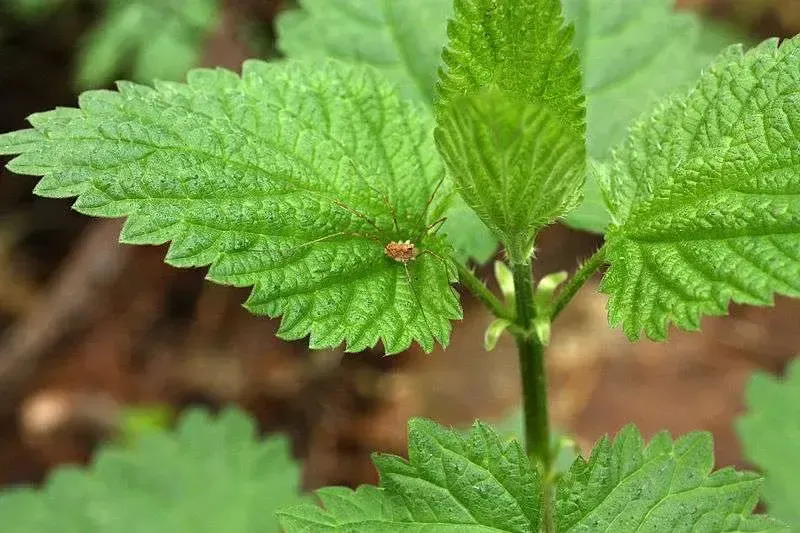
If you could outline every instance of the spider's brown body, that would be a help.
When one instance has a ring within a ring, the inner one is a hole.
[[[419,252],[415,246],[409,239],[405,241],[394,241],[390,242],[384,247],[384,251],[387,256],[394,260],[405,264],[416,258]]]

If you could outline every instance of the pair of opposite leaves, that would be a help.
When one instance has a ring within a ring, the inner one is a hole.
[[[452,321],[462,315],[451,284],[456,278],[445,240],[425,230],[448,210],[454,187],[448,180],[431,134],[434,125],[429,113],[397,98],[393,87],[373,70],[337,62],[268,64],[254,61],[245,63],[241,77],[223,70],[193,70],[186,84],[158,83],[152,88],[121,82],[118,92],[85,92],[78,109],[58,109],[29,117],[34,129],[0,135],[0,153],[17,155],[8,168],[20,173],[43,176],[35,192],[48,197],[78,197],[75,209],[94,216],[128,216],[121,240],[139,245],[172,242],[166,261],[177,266],[210,265],[209,279],[254,289],[246,305],[254,312],[283,317],[279,335],[290,340],[309,335],[312,348],[345,344],[353,352],[382,341],[388,353],[401,351],[416,340],[428,351],[436,340],[446,345]],[[734,47],[718,58],[688,95],[670,101],[634,128],[609,165],[596,167],[614,223],[605,236],[609,269],[602,287],[610,296],[610,320],[635,338],[643,330],[653,338],[664,338],[669,320],[684,328],[696,328],[703,314],[722,314],[730,300],[767,305],[775,292],[800,296],[800,249],[795,158],[800,107],[796,94],[800,42],[791,39],[781,46],[770,40],[746,54]],[[524,252],[537,228],[564,214],[578,197],[584,173],[582,90],[578,62],[554,0],[505,7],[486,19],[488,1],[457,2],[440,85],[439,144],[464,196],[517,257]],[[384,252],[385,243],[407,239],[426,254],[407,264],[392,261]],[[522,20],[529,33],[508,31]],[[512,137],[519,143],[491,144]]]

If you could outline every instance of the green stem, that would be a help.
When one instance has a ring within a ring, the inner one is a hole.
[[[533,321],[535,315],[531,263],[530,261],[512,265],[515,288],[517,317],[516,324],[520,330],[515,336],[518,348],[522,385],[526,446],[529,455],[548,470],[550,460],[549,445],[549,426],[547,404],[546,378],[544,364],[544,348],[534,332]]]
[[[532,462],[539,465],[543,484],[543,504],[544,510],[543,531],[549,533],[554,531],[554,496],[550,482],[552,466],[552,459],[550,451],[550,432],[547,399],[547,381],[545,368],[544,347],[536,335],[533,326],[535,313],[531,264],[529,260],[522,263],[516,263],[512,265],[515,290],[516,312],[516,324],[520,330],[514,335],[518,349],[522,386],[524,429],[526,449]]]
[[[550,318],[552,322],[563,310],[570,302],[580,289],[588,280],[605,262],[605,245],[599,249],[588,259],[582,264],[560,292],[553,306]]]
[[[466,266],[459,261],[455,261],[458,269],[460,281],[469,289],[471,293],[481,300],[491,311],[496,318],[501,318],[514,322],[514,315],[500,299],[492,293],[480,279]]]

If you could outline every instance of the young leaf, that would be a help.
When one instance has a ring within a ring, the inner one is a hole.
[[[89,88],[102,86],[113,80],[121,65],[131,63],[131,77],[136,81],[151,83],[154,79],[165,80],[176,80],[183,77],[187,70],[198,63],[205,36],[218,21],[218,0],[176,0],[164,1],[142,0],[108,0],[106,12],[98,25],[85,36],[78,60],[77,75],[79,87]]]
[[[545,107],[535,104],[523,104],[510,99],[496,89],[461,99],[446,106],[439,115],[436,136],[438,146],[462,197],[506,245],[511,258],[518,261],[528,256],[537,231],[576,205],[579,198],[585,158],[581,137],[571,134],[559,119]]]
[[[281,437],[271,437],[262,442],[256,439],[252,421],[240,411],[229,410],[214,420],[198,410],[185,415],[175,433],[149,432],[138,438],[133,448],[124,449],[108,447],[99,452],[92,466],[85,471],[72,467],[62,468],[53,475],[42,490],[14,489],[0,494],[0,519],[4,533],[112,533],[141,532],[207,533],[222,531],[229,533],[279,532],[279,526],[274,513],[277,508],[299,501],[299,467],[291,458],[286,440]]]
[[[452,320],[462,317],[457,297],[450,284],[457,278],[445,244],[429,227],[441,214],[443,169],[432,142],[430,120],[396,97],[391,86],[373,70],[332,61],[321,64],[297,62],[269,63],[248,61],[241,77],[224,70],[197,70],[190,73],[188,84],[158,83],[155,89],[121,82],[119,92],[97,91],[82,94],[79,109],[58,109],[29,117],[34,129],[0,135],[0,153],[20,154],[8,167],[18,173],[43,176],[35,192],[48,197],[79,196],[74,208],[90,216],[127,217],[121,241],[134,244],[160,244],[172,240],[166,262],[181,267],[211,265],[208,278],[219,283],[255,287],[246,305],[253,313],[283,317],[278,335],[288,340],[309,336],[312,349],[345,344],[349,351],[360,351],[382,340],[388,354],[404,350],[415,340],[430,352],[435,340],[447,344]],[[405,264],[387,257],[384,247],[392,241],[411,240],[418,257]]]
[[[800,38],[779,45],[777,40],[768,40],[745,55],[740,47],[731,47],[704,75],[698,84],[687,96],[675,99],[634,129],[625,145],[616,153],[613,166],[605,175],[604,189],[615,223],[606,236],[610,267],[600,288],[609,295],[609,319],[612,325],[621,325],[628,336],[635,340],[642,329],[653,339],[664,339],[669,321],[685,329],[698,329],[701,315],[724,315],[729,301],[770,306],[775,293],[800,297],[800,165],[796,156],[800,145]]]
[[[409,462],[395,456],[375,455],[373,460],[380,474],[381,488],[362,486],[355,491],[344,488],[327,488],[316,492],[324,508],[306,504],[282,510],[279,514],[281,524],[287,533],[304,531],[325,532],[343,531],[378,532],[445,531],[464,533],[494,531],[525,533],[539,531],[539,476],[517,441],[504,442],[486,425],[476,422],[469,434],[444,429],[429,421],[418,419],[409,421]]]
[[[558,0],[519,2],[507,0],[456,0],[454,16],[448,28],[449,42],[443,53],[443,65],[437,87],[437,144],[462,197],[505,244],[512,261],[520,262],[528,259],[536,231],[574,207],[580,199],[585,167],[585,129],[582,87],[577,55],[571,47],[572,31],[564,28]]]
[[[621,533],[683,531],[702,532],[788,532],[782,525],[765,517],[751,514],[757,502],[761,479],[755,474],[738,472],[727,468],[711,473],[713,465],[713,445],[711,435],[703,432],[691,433],[673,442],[667,433],[658,433],[646,447],[640,434],[633,426],[627,426],[612,441],[604,437],[597,443],[588,462],[579,458],[565,476],[559,481],[557,489],[556,514],[558,532],[608,532]]]
[[[700,22],[696,15],[686,12],[675,13],[673,0],[563,0],[566,20],[576,26],[575,44],[581,55],[587,104],[587,147],[594,158],[607,159],[610,148],[622,142],[631,122],[652,107],[666,94],[696,79],[700,71],[726,43],[741,42],[735,34],[722,36],[716,31],[712,51],[706,26],[699,32]],[[450,13],[452,0],[416,0],[410,5],[408,0],[384,0],[378,3],[353,0],[300,0],[301,10],[286,11],[278,19],[279,47],[291,57],[336,57],[344,60],[367,63],[381,70],[396,83],[405,96],[432,106],[433,85],[442,45],[446,40],[446,17]],[[598,184],[588,175],[582,204],[564,218],[567,225],[591,231],[601,231],[611,222]]]
[[[766,478],[763,496],[770,514],[790,524],[795,530],[800,529],[800,508],[798,504],[800,497],[800,448],[796,445],[800,438],[800,358],[791,364],[783,380],[777,380],[764,373],[757,373],[751,379],[747,387],[746,402],[749,410],[738,422],[737,427],[746,456],[764,472]]]
[[[437,67],[440,61],[441,49],[446,37],[447,18],[451,10],[452,0],[388,0],[377,2],[360,2],[352,0],[300,0],[301,10],[289,10],[281,13],[276,22],[280,49],[290,57],[317,59],[327,57],[368,64],[378,69],[390,80],[395,83],[401,95],[426,106],[432,106]],[[471,258],[481,265],[493,257],[497,248],[497,239],[458,195],[453,195],[442,230],[461,261]]]

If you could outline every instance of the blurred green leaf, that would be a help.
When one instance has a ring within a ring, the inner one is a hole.
[[[129,68],[130,73],[128,77],[134,81],[150,83],[154,80],[175,81],[182,79],[186,72],[199,62],[205,38],[219,20],[219,0],[107,0],[108,5],[98,24],[85,35],[79,53],[77,71],[77,82],[80,88],[92,88],[106,85],[117,75]]]
[[[119,422],[119,440],[126,445],[133,445],[146,434],[155,431],[165,430],[169,427],[172,417],[171,413],[167,406],[163,405],[152,405],[150,406],[128,406],[122,409]]]
[[[238,410],[227,410],[216,419],[201,411],[191,411],[185,415],[174,433],[158,431],[146,432],[129,448],[107,447],[99,452],[92,465],[86,470],[70,467],[62,468],[52,475],[42,490],[24,488],[8,490],[0,494],[0,522],[4,533],[278,533],[279,529],[275,512],[280,506],[299,502],[299,466],[290,458],[287,440],[276,435],[263,441],[257,439],[254,426],[248,416]]]
[[[747,413],[737,421],[737,429],[747,458],[760,468],[766,476],[763,496],[770,514],[785,521],[793,527],[795,531],[800,531],[800,430],[800,358],[789,365],[785,378],[777,379],[763,372],[756,373],[747,385],[746,396]]]

